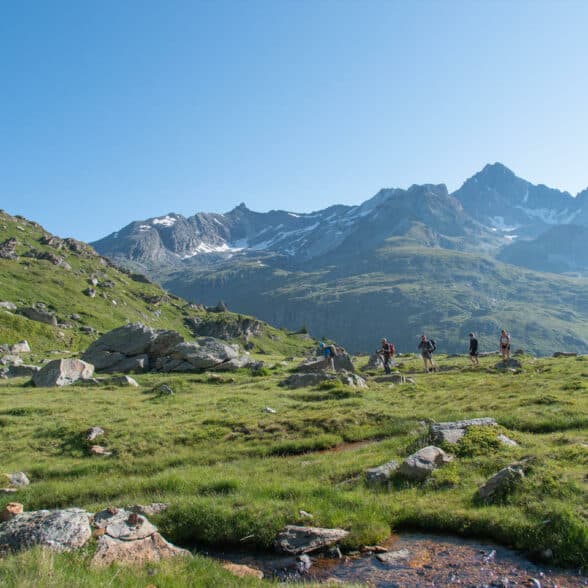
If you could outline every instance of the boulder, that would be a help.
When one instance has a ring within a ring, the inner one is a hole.
[[[96,290],[93,288],[89,287],[84,290],[83,289],[83,294],[91,298],[95,298],[96,294]]]
[[[52,326],[57,326],[58,322],[55,314],[46,310],[40,309],[33,307],[25,307],[20,310],[20,314],[31,320],[51,325]]]
[[[180,549],[169,543],[157,532],[157,528],[153,525],[142,515],[122,509],[110,508],[95,514],[94,519],[94,526],[101,531],[98,540],[97,550],[90,565],[97,566],[105,566],[114,563],[129,565],[141,565],[151,562],[155,562],[172,557],[183,555],[190,556],[188,550]]]
[[[150,346],[155,340],[157,335],[155,330],[140,323],[132,323],[114,329],[104,334],[90,345],[82,357],[83,359],[93,353],[99,351],[116,352],[125,356],[135,356],[147,353]]]
[[[333,374],[322,372],[316,373],[294,373],[280,383],[279,385],[290,389],[294,389],[311,386],[314,386],[326,381],[336,381],[337,377]]]
[[[10,349],[11,353],[15,354],[22,353],[30,353],[31,349],[27,341],[26,340],[22,340],[12,345]]]
[[[430,434],[433,441],[437,443],[457,443],[464,435],[467,429],[471,427],[484,426],[497,426],[497,422],[492,418],[486,416],[481,418],[477,418],[451,422],[434,423],[430,425]]]
[[[235,346],[228,345],[217,339],[209,337],[202,337],[193,342],[184,342],[175,346],[167,356],[158,359],[155,366],[163,371],[188,371],[209,369],[238,358],[238,353]]]
[[[399,466],[397,461],[392,460],[380,466],[368,469],[366,472],[366,483],[369,485],[376,485],[389,482],[392,476],[397,470]]]
[[[83,380],[92,378],[94,371],[94,366],[84,361],[77,359],[57,359],[46,364],[43,368],[33,375],[33,383],[38,387],[48,387],[69,385],[79,380]]]
[[[517,447],[519,444],[515,441],[503,434],[498,434],[497,439],[504,445],[512,447]]]
[[[314,527],[308,527],[289,525],[282,529],[279,533],[275,540],[274,544],[277,551],[294,555],[313,552],[332,545],[340,541],[349,535],[349,532],[338,528],[333,529]]]
[[[577,357],[577,352],[565,352],[559,351],[553,353],[553,357],[555,358],[564,357]]]
[[[77,508],[71,508],[62,510],[45,510],[26,512],[17,515],[9,521],[0,524],[0,545],[4,545],[13,551],[18,551],[39,545],[55,551],[69,551],[82,547],[91,538],[91,532],[89,516],[85,511]]]
[[[366,381],[360,376],[356,374],[349,372],[343,372],[339,374],[338,378],[342,383],[351,387],[358,388],[368,388]]]
[[[524,470],[526,465],[530,460],[521,460],[521,461],[510,464],[498,472],[486,481],[479,489],[477,493],[478,498],[486,502],[490,503],[511,492],[520,482],[525,476]]]
[[[15,473],[4,474],[4,476],[7,480],[9,485],[14,488],[23,488],[30,485],[30,481],[27,475],[23,472],[17,472]]]
[[[13,302],[7,301],[0,301],[0,309],[2,309],[10,311],[15,311],[17,310],[17,306]]]
[[[106,534],[98,538],[96,551],[91,561],[91,566],[96,567],[108,566],[114,563],[122,565],[142,566],[147,563],[152,563],[178,556],[191,557],[190,551],[179,548],[166,541],[159,533],[155,532],[151,535],[142,539],[130,541],[115,539]]]
[[[423,481],[429,477],[433,471],[442,465],[451,461],[451,457],[446,454],[442,449],[434,446],[427,446],[408,457],[401,465],[398,471],[401,476],[409,480],[418,481]]]

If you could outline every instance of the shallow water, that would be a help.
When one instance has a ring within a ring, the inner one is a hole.
[[[404,534],[391,537],[382,545],[388,549],[388,562],[381,562],[377,554],[367,553],[344,556],[340,559],[311,555],[312,566],[307,573],[299,574],[296,557],[247,551],[208,551],[203,553],[224,561],[246,565],[262,570],[266,578],[275,578],[295,583],[314,582],[331,579],[346,583],[364,584],[376,588],[394,588],[456,586],[473,587],[500,587],[529,586],[537,588],[568,588],[588,586],[588,577],[570,571],[533,564],[515,551],[487,542],[452,537],[421,534]]]

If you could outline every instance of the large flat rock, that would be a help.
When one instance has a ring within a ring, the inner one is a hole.
[[[348,536],[350,532],[337,528],[333,529],[314,527],[306,527],[289,525],[280,531],[274,543],[277,551],[297,555],[315,551],[329,546],[334,544]]]
[[[55,551],[70,551],[81,547],[91,538],[91,532],[89,515],[83,509],[71,508],[62,510],[45,510],[26,512],[17,515],[7,522],[0,524],[0,545],[5,545],[13,551],[18,551],[36,546],[43,546]]]

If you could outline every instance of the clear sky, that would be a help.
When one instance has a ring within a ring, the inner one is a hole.
[[[35,220],[56,234],[94,241],[132,221],[172,212],[227,211],[243,201],[253,210],[285,209],[306,212],[337,203],[357,204],[383,187],[406,187],[414,183],[446,183],[451,191],[489,162],[501,161],[523,178],[575,193],[588,186],[588,1],[429,1],[209,0],[4,0],[0,2],[0,208]]]

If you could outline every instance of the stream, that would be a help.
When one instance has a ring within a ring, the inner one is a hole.
[[[459,586],[470,588],[485,587],[504,588],[518,586],[526,586],[538,588],[567,588],[588,586],[588,577],[576,572],[534,564],[515,551],[482,540],[470,540],[457,537],[426,534],[410,533],[392,536],[381,545],[389,551],[382,553],[357,553],[345,555],[341,558],[310,555],[311,568],[304,571],[305,565],[294,556],[239,550],[209,550],[199,552],[223,561],[249,566],[263,571],[265,578],[297,583],[330,581],[345,584],[364,585],[375,588],[393,588]]]

